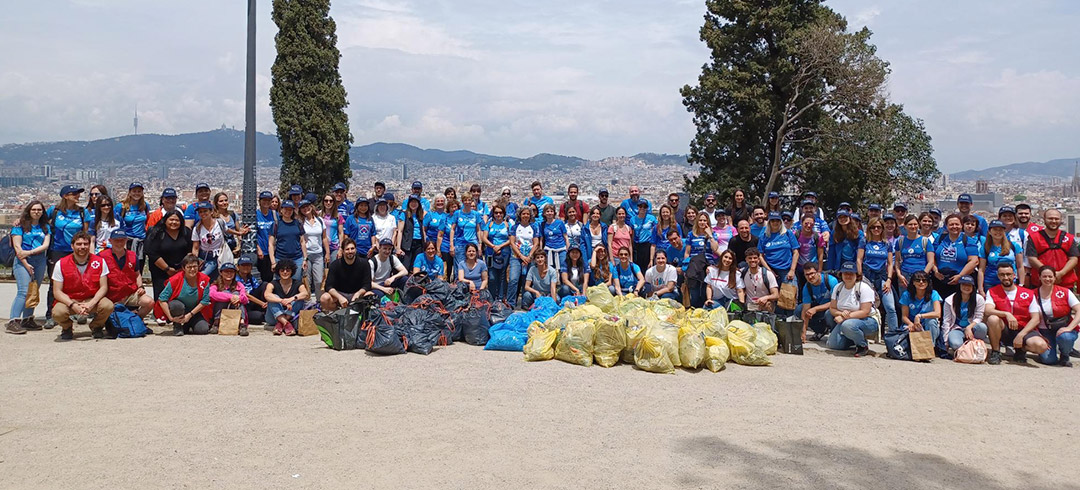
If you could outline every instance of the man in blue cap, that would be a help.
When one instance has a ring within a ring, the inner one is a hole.
[[[824,211],[817,205],[818,197],[816,193],[812,191],[803,192],[803,203],[810,201],[814,206],[814,212],[817,219],[827,224],[825,217]],[[801,207],[796,209],[793,218],[793,220],[796,224],[801,223],[801,219],[803,215],[803,205],[799,205]]]
[[[109,241],[111,248],[104,249],[99,255],[104,261],[109,272],[107,276],[107,290],[106,297],[115,304],[124,305],[137,313],[139,317],[143,318],[150,313],[153,303],[152,295],[147,294],[142,284],[141,270],[137,269],[137,258],[135,252],[127,249],[128,235],[123,229],[116,229],[111,232]]]
[[[948,231],[942,223],[943,213],[939,208],[931,208],[928,212],[933,221],[932,228],[934,230],[933,237],[935,239]]]
[[[162,218],[167,213],[174,210],[179,211],[183,214],[183,210],[177,209],[177,201],[178,195],[174,188],[165,188],[162,192],[159,201],[159,208],[151,212],[147,219],[147,228],[153,228]]]
[[[627,216],[633,216],[637,214],[638,210],[638,204],[641,202],[645,202],[647,206],[647,213],[652,215],[652,209],[651,202],[641,197],[641,192],[639,187],[633,184],[629,189],[629,197],[622,202],[620,206],[621,207],[626,210]]]
[[[262,281],[272,280],[273,274],[269,252],[269,237],[279,216],[277,212],[270,208],[274,195],[271,191],[261,191],[258,196],[258,208],[256,212],[256,266]]]
[[[899,226],[903,226],[904,221],[905,222],[908,211],[907,203],[901,202],[896,202],[893,206],[893,214]]]
[[[188,205],[184,212],[185,226],[190,229],[193,227],[198,218],[197,209],[197,204],[203,202],[210,203],[211,189],[206,182],[196,184],[195,193],[195,202]]]
[[[958,196],[957,201],[957,209],[962,219],[972,215],[971,210],[973,202],[972,196],[966,192]],[[988,235],[988,223],[986,219],[978,215],[974,215],[979,224],[978,235],[984,238]]]
[[[825,242],[827,243],[831,235],[830,224],[818,215],[822,214],[820,209],[816,205],[815,201],[808,199],[804,199],[792,219],[794,224],[793,230],[797,235],[801,230],[801,222],[800,220],[802,216],[811,215],[815,217],[814,231],[818,233]]]
[[[354,203],[347,198],[347,186],[341,182],[337,182],[332,188],[331,192],[334,198],[338,208],[338,215],[342,217],[348,216],[352,214],[354,210]]]
[[[411,185],[411,191],[410,195],[403,199],[399,207],[402,213],[405,212],[409,197],[416,197],[420,202],[421,206],[425,212],[430,212],[431,201],[423,196],[423,185],[421,181],[414,181]]]
[[[883,215],[883,209],[881,205],[876,203],[874,204],[870,204],[867,209],[867,222],[872,219],[876,218],[881,219]]]

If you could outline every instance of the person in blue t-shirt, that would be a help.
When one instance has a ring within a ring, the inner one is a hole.
[[[567,231],[565,222],[557,218],[557,210],[553,204],[549,204],[544,206],[542,211],[544,220],[540,226],[544,250],[548,256],[548,264],[557,271],[561,268],[564,260],[567,247]]]
[[[802,340],[807,341],[806,334],[808,328],[815,333],[810,340],[817,341],[827,335],[836,325],[834,317],[828,313],[831,303],[831,293],[839,283],[838,279],[829,274],[825,274],[820,271],[820,264],[813,262],[803,264],[803,272],[806,280],[801,293],[802,301],[798,311],[803,322],[802,331]]]
[[[766,231],[760,236],[759,247],[766,264],[777,278],[784,283],[793,283],[795,279],[795,269],[797,265],[799,242],[792,231],[784,229],[780,213],[770,213]]]
[[[270,208],[274,197],[273,193],[269,191],[261,191],[258,196],[258,208],[256,211],[256,233],[257,259],[255,265],[263,282],[267,282],[273,278],[273,273],[269,253],[269,235],[278,217],[278,213]]]
[[[210,202],[211,192],[210,186],[206,183],[197,183],[195,190],[195,201],[187,206],[184,211],[185,226],[191,230],[194,226],[195,222],[198,221],[197,205],[201,202]]]
[[[16,281],[17,289],[10,311],[7,332],[14,334],[23,334],[28,330],[38,330],[42,329],[33,319],[34,308],[26,308],[26,298],[31,282],[40,287],[47,270],[47,251],[49,247],[51,228],[48,223],[44,204],[34,199],[25,207],[17,225],[11,229],[11,244],[15,253],[13,268],[13,275]]]
[[[1012,240],[1007,234],[1005,224],[998,220],[994,220],[989,223],[989,233],[979,254],[978,281],[980,294],[985,295],[987,291],[1000,283],[997,272],[999,265],[1003,263],[1012,265],[1017,277],[1024,277],[1025,272],[1023,262],[1024,257],[1022,245]]]
[[[884,230],[884,222],[879,218],[870,218],[867,229],[867,238],[858,253],[859,260],[857,264],[859,272],[874,288],[876,293],[881,299],[881,303],[885,310],[885,323],[888,331],[895,331],[898,327],[895,300],[890,279],[893,269],[893,251]]]
[[[974,273],[978,262],[978,252],[971,255],[967,238],[963,233],[962,217],[956,213],[947,217],[945,221],[947,233],[941,236],[935,243],[935,257],[934,288],[944,299],[959,291],[959,282],[961,277]]]
[[[285,260],[294,263],[296,271],[302,271],[305,258],[303,244],[304,231],[301,221],[297,217],[295,211],[295,205],[292,200],[284,200],[281,205],[281,216],[273,226],[268,241],[270,256],[273,270],[277,270],[277,264]]]
[[[460,269],[466,258],[466,244],[480,245],[479,236],[482,229],[483,219],[479,212],[474,210],[471,195],[462,195],[461,200],[461,209],[455,212],[449,221],[451,238],[450,253],[454,258],[454,269]]]
[[[541,183],[538,181],[534,181],[531,185],[532,196],[523,201],[523,206],[533,206],[535,207],[533,215],[535,219],[541,218],[537,211],[547,205],[554,205],[554,201],[549,197],[544,195]]]
[[[342,182],[338,182],[333,187],[331,193],[333,195],[337,208],[337,214],[342,217],[346,217],[352,214],[354,210],[354,203],[347,198],[347,186]]]
[[[646,212],[651,215],[652,209],[651,203],[647,199],[641,198],[641,192],[639,186],[630,186],[629,191],[629,197],[621,202],[620,207],[626,210],[628,216],[633,216],[637,214],[641,203],[646,203]]]
[[[760,238],[764,231],[765,230],[767,214],[763,206],[754,206],[751,213],[750,231],[752,236]]]
[[[988,230],[988,224],[986,219],[981,216],[972,214],[971,211],[973,200],[971,194],[963,193],[957,197],[957,205],[958,213],[961,219],[972,215],[978,222],[978,226],[977,235],[983,237],[987,236]]]
[[[412,274],[423,273],[429,277],[445,280],[445,265],[438,252],[438,244],[434,241],[428,241],[424,243],[424,252],[416,257],[412,265]]]
[[[932,239],[919,235],[920,226],[919,218],[914,215],[907,215],[904,224],[906,234],[900,236],[896,242],[895,253],[899,255],[899,272],[897,276],[897,284],[901,290],[909,288],[912,275],[919,271],[928,273],[934,269],[935,253]]]
[[[623,247],[618,252],[618,262],[611,265],[611,274],[613,279],[615,290],[615,294],[625,296],[638,296],[645,283],[640,267],[636,264],[630,261],[631,254],[629,248]]]
[[[484,228],[482,239],[488,251],[489,269],[489,288],[495,300],[502,300],[506,298],[507,292],[507,273],[512,252],[510,243],[511,225],[506,218],[506,209],[500,204],[496,204],[491,211],[491,218]]]
[[[426,233],[425,240],[439,244],[439,234],[442,230],[448,218],[446,211],[446,199],[442,196],[437,196],[433,201],[430,211],[424,214],[424,218],[423,227]]]
[[[137,261],[136,270],[142,272],[145,259],[144,244],[147,234],[147,223],[150,212],[149,207],[145,201],[143,184],[134,182],[129,185],[128,192],[124,200],[114,207],[114,214],[119,223],[121,229],[123,229],[128,237],[127,249],[135,252]]]
[[[419,181],[414,181],[411,186],[411,193],[403,199],[400,209],[404,214],[409,198],[415,198],[419,200],[421,206],[425,213],[430,212],[432,202],[423,196],[423,184]]]
[[[844,262],[857,262],[857,253],[860,248],[865,246],[865,235],[856,221],[851,218],[851,213],[846,210],[839,210],[837,214],[837,218],[828,243],[827,256],[825,270],[837,271]]]
[[[930,331],[936,344],[941,342],[940,330],[942,314],[942,297],[930,287],[928,274],[920,271],[912,275],[911,281],[906,291],[901,296],[899,301],[902,309],[900,317],[905,329],[913,332],[926,330]]]
[[[47,276],[52,277],[53,271],[57,262],[73,252],[71,241],[73,236],[80,231],[87,231],[87,220],[83,208],[79,206],[79,201],[84,189],[73,185],[66,185],[60,191],[61,201],[45,211],[52,232],[47,259]],[[53,328],[56,324],[52,319],[52,308],[46,308],[47,323],[44,328]],[[55,302],[51,282],[46,299],[46,304],[51,305]]]
[[[645,270],[651,267],[655,251],[653,236],[658,224],[657,218],[649,213],[649,203],[645,200],[639,200],[633,213],[628,213],[627,224],[631,227],[632,233],[633,253],[634,261],[640,269]]]

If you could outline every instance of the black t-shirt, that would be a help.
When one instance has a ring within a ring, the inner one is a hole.
[[[190,230],[181,227],[175,240],[168,233],[164,231],[159,234],[151,234],[146,244],[146,254],[152,267],[157,268],[154,264],[158,258],[162,258],[168,266],[178,269],[180,268],[180,263],[186,255],[190,254],[192,250],[192,241],[190,235]]]
[[[368,291],[372,290],[372,274],[369,262],[361,257],[357,257],[352,264],[346,263],[344,259],[337,259],[330,264],[325,286],[326,290],[335,289],[339,293],[345,296],[349,296],[362,289]]]
[[[750,240],[746,241],[742,240],[739,235],[735,235],[729,242],[728,249],[733,251],[736,257],[736,264],[741,263],[745,261],[745,253],[747,249],[758,247],[759,239],[751,234]]]

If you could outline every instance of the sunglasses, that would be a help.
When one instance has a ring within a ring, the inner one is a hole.
[[[493,214],[496,215],[501,215],[505,214],[505,213],[498,211],[494,211]]]
[[[326,203],[332,203],[335,201],[332,199],[324,199],[323,202]]]
[[[870,229],[883,229],[883,227],[881,226],[871,226]]]
[[[90,197],[97,197],[101,196],[101,193],[95,192],[89,194]]]
[[[506,196],[510,196],[512,194],[509,192],[503,192],[502,195]]]
[[[928,282],[928,280],[924,278],[917,278],[912,280],[915,283],[924,283]]]

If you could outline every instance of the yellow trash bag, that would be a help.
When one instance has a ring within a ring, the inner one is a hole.
[[[757,322],[752,327],[756,332],[756,337],[754,341],[755,345],[759,345],[767,355],[776,355],[778,344],[778,338],[769,324],[762,322]]]
[[[685,315],[685,310],[683,306],[675,301],[670,299],[661,299],[651,302],[651,308],[660,320],[676,324],[680,323]]]
[[[647,333],[648,329],[647,327],[637,322],[632,322],[626,321],[625,325],[626,339],[626,345],[622,353],[622,361],[629,364],[633,364],[637,345]]]
[[[666,341],[649,330],[634,349],[634,363],[638,368],[648,372],[663,373],[673,373],[675,368],[666,352]]]
[[[728,335],[726,340],[730,348],[730,352],[731,360],[742,365],[771,365],[771,362],[763,350],[752,342],[744,339],[737,331],[734,335]]]
[[[682,320],[680,324],[681,327],[691,327],[700,332],[706,332],[712,325],[707,316],[688,314]],[[710,335],[707,332],[706,335]]]
[[[594,305],[590,305],[586,304],[570,309],[571,318],[574,320],[599,320],[605,316],[604,312],[598,307]]]
[[[744,322],[736,320],[729,323],[727,331],[739,337],[746,342],[753,343],[757,336],[757,331],[750,325]]]
[[[595,363],[603,367],[611,367],[619,361],[620,355],[627,345],[625,322],[614,316],[600,319],[596,324],[593,351]]]
[[[713,337],[705,337],[705,342],[706,350],[704,364],[707,369],[714,373],[724,369],[731,353],[727,343],[724,339]]]
[[[618,317],[631,318],[639,315],[646,311],[652,311],[651,306],[649,301],[636,296],[624,296],[619,299],[617,310]],[[653,316],[656,316],[654,311]]]
[[[542,361],[554,359],[555,353],[554,346],[558,338],[560,332],[556,329],[546,329],[541,322],[536,321],[531,324],[528,329],[528,340],[523,349],[525,361]]]
[[[543,323],[544,327],[548,329],[560,330],[566,327],[568,323],[574,320],[573,316],[570,309],[562,309]]]
[[[583,321],[571,321],[563,331],[555,347],[555,358],[563,361],[588,367],[593,364],[594,347],[593,343],[596,329],[594,323]]]
[[[681,366],[690,369],[695,369],[699,367],[705,359],[706,351],[705,337],[701,330],[695,328],[689,325],[685,325],[678,330],[679,340],[679,355]]]
[[[602,284],[591,287],[586,290],[586,297],[589,304],[596,306],[606,313],[616,313],[617,302],[608,289],[608,286]]]
[[[651,334],[659,337],[664,342],[664,346],[673,366],[677,367],[681,366],[681,361],[679,353],[679,327],[670,323],[662,322],[658,327],[650,328]]]
[[[729,323],[729,318],[726,309],[722,308],[718,308],[713,310],[709,310],[708,315],[711,324],[710,327],[706,329],[706,335],[724,338],[727,334],[726,328]]]

